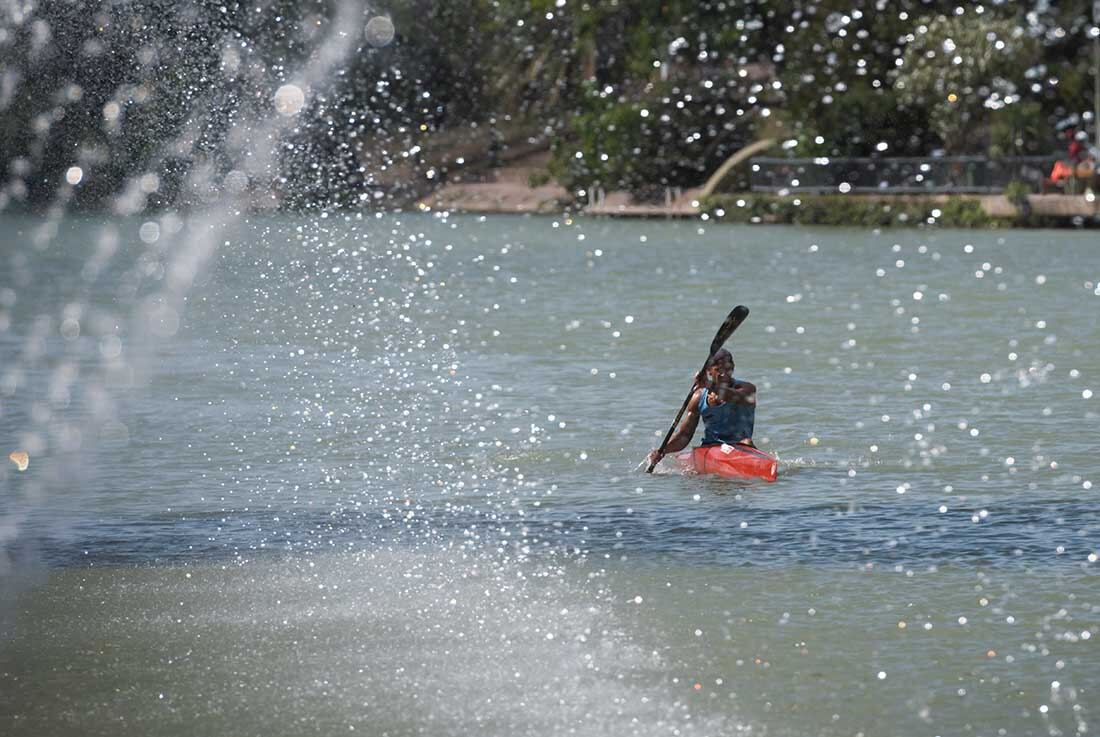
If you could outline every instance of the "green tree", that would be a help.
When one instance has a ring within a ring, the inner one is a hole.
[[[985,15],[968,14],[922,18],[909,35],[894,86],[899,100],[909,106],[927,108],[930,127],[950,154],[985,152],[991,141],[991,125],[995,119],[1034,115],[1039,111],[1035,106],[1020,107],[1024,99],[1025,72],[1039,62],[1038,45],[1020,26],[1009,20],[991,18]],[[1014,127],[1027,126],[1021,119]]]
[[[689,187],[698,185],[729,156],[751,140],[754,122],[744,109],[745,90],[737,79],[708,78],[692,82],[687,80],[652,83],[633,100],[613,95],[591,84],[585,107],[571,117],[567,128],[555,144],[552,171],[565,186],[575,190],[596,186],[630,191],[642,199],[662,198],[665,186]]]
[[[911,0],[872,1],[822,0],[807,6],[791,4],[786,21],[786,33],[776,53],[784,104],[777,110],[784,128],[776,133],[797,140],[796,155],[848,156],[925,154],[934,142],[934,135],[928,130],[927,111],[921,106],[908,104],[897,96],[892,81],[916,15],[940,8],[945,12],[957,3]]]

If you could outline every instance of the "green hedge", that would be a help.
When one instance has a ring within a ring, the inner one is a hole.
[[[872,200],[840,195],[783,196],[754,194],[723,194],[710,197],[701,202],[701,209],[711,217],[724,222],[804,224],[874,227],[934,225],[943,227],[984,228],[1011,226],[1018,223],[1010,219],[991,217],[984,212],[978,199],[953,197],[944,202],[899,199],[895,201]]]

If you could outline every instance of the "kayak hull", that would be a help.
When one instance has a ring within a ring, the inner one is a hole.
[[[682,470],[688,473],[716,475],[727,478],[738,479],[759,479],[774,483],[777,477],[778,460],[775,456],[753,447],[740,444],[734,445],[722,444],[694,448],[678,453],[675,457]]]

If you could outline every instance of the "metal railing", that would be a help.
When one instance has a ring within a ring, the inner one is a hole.
[[[1058,156],[1053,154],[1045,156],[1010,157],[994,159],[981,156],[832,158],[828,157],[793,159],[766,157],[751,158],[749,162],[751,191],[779,193],[819,193],[840,192],[897,194],[914,193],[999,193],[1012,181],[1023,182],[1038,191]]]

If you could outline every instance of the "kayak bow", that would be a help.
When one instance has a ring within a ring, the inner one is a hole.
[[[775,456],[753,447],[741,444],[734,445],[720,444],[693,448],[677,453],[675,457],[682,470],[688,473],[703,474],[711,474],[734,479],[760,479],[770,482],[776,481],[778,460]]]

